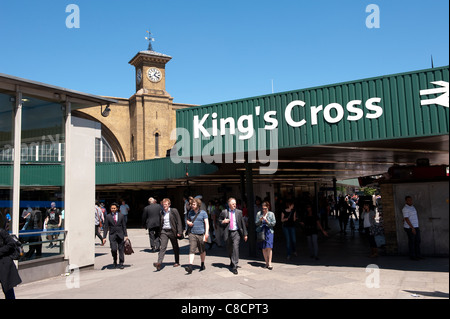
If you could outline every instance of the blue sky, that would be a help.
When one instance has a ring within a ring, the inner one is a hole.
[[[177,103],[206,104],[272,93],[272,79],[275,93],[383,75],[429,68],[433,57],[435,66],[449,65],[449,4],[447,0],[420,1],[407,0],[339,0],[302,1],[298,0],[239,0],[175,0],[153,1],[131,0],[127,1],[111,0],[20,0],[10,1],[0,0],[0,72],[92,94],[128,98],[135,93],[134,67],[127,63],[138,51],[147,49],[146,30],[151,30],[156,40],[153,44],[154,50],[174,57],[166,66],[166,89]],[[66,6],[74,3],[80,8],[80,28],[66,28]],[[365,12],[368,4],[376,4],[380,11],[380,28],[367,28],[366,19],[371,13]]]

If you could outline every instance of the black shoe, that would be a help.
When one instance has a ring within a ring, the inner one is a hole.
[[[198,271],[202,271],[206,269],[205,265],[201,265],[200,270]]]
[[[188,274],[191,274],[192,272],[192,266],[186,266],[185,269]]]
[[[116,269],[117,268],[117,264],[115,261],[113,264],[113,269]]]
[[[237,268],[233,268],[232,271],[232,272],[234,275],[238,275],[238,272]]]
[[[121,262],[118,267],[118,268],[122,270],[123,268],[124,270],[124,266]]]

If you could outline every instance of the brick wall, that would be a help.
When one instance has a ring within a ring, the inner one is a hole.
[[[397,233],[396,226],[394,202],[393,191],[393,184],[381,184],[380,187],[382,210],[383,221],[384,231],[386,242],[385,250],[386,254],[390,255],[394,255],[398,253]]]

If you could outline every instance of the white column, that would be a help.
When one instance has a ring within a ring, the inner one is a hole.
[[[13,178],[12,201],[12,233],[17,235],[18,238],[19,232],[20,208],[20,182],[21,160],[21,136],[22,124],[21,126],[22,118],[22,93],[18,86],[16,89],[16,101],[14,121],[14,143],[13,166]]]
[[[70,204],[71,196],[71,181],[70,183],[71,175],[70,170],[72,157],[71,154],[71,136],[72,131],[71,129],[72,125],[71,104],[69,98],[67,97],[65,105],[65,155],[64,172],[65,170],[64,179],[64,193],[65,227],[66,231],[70,230],[71,218]],[[70,235],[67,235],[65,241],[65,250],[64,248],[65,259],[69,259],[69,247]]]

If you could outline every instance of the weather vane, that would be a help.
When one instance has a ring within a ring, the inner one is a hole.
[[[146,31],[148,34],[147,38],[146,36],[145,39],[149,41],[148,49],[149,51],[153,51],[152,44],[152,43],[154,40],[154,38],[150,35],[152,35],[150,31]]]

